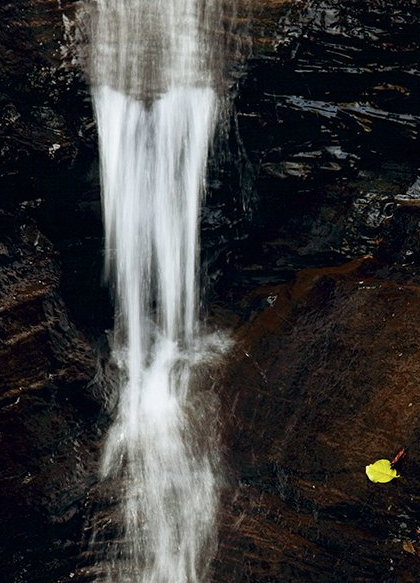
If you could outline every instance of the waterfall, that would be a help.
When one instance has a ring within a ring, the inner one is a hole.
[[[107,436],[102,461],[102,478],[115,484],[122,529],[109,546],[108,581],[123,583],[192,583],[203,579],[213,554],[219,495],[217,440],[208,411],[213,396],[202,394],[194,381],[194,368],[204,357],[205,341],[200,332],[197,313],[198,218],[205,185],[206,162],[218,114],[218,98],[214,87],[220,44],[213,36],[222,29],[219,0],[97,0],[91,11],[92,30],[90,76],[99,137],[103,206],[106,240],[106,273],[113,282],[116,306],[113,357],[119,368],[119,397],[115,419]]]

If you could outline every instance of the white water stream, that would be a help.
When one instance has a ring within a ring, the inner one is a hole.
[[[220,8],[217,0],[98,0],[92,13],[91,70],[93,96],[99,136],[106,243],[106,271],[115,284],[116,312],[113,357],[120,369],[119,402],[116,417],[108,435],[102,462],[102,478],[116,482],[123,525],[117,540],[111,543],[107,580],[116,583],[192,583],[203,579],[213,554],[219,495],[217,441],[212,434],[213,420],[205,418],[206,398],[192,382],[194,365],[202,359],[204,341],[200,336],[197,311],[198,218],[205,185],[206,161],[217,118],[218,103],[213,80],[216,61],[214,30],[220,30]]]

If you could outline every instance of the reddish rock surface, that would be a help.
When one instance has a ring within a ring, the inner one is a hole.
[[[401,284],[387,277],[369,257],[338,267],[302,271],[291,284],[257,289],[241,303],[250,313],[249,321],[236,329],[237,345],[230,359],[222,386],[223,409],[227,428],[226,441],[234,479],[233,499],[225,498],[221,544],[215,580],[226,577],[233,581],[342,582],[365,581],[414,582],[418,579],[420,547],[419,519],[420,501],[420,433],[418,384],[420,372],[420,341],[418,330],[420,311],[420,286],[413,282]],[[366,479],[365,466],[381,458],[392,459],[403,445],[410,446],[410,453],[403,465],[400,478],[388,484],[373,484]]]

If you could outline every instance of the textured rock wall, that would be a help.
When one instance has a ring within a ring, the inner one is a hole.
[[[225,489],[219,550],[213,580],[272,582],[416,581],[419,565],[418,381],[419,261],[418,161],[420,9],[416,2],[351,1],[287,2],[266,0],[254,5],[252,57],[233,85],[236,94],[230,132],[220,138],[222,158],[211,173],[211,191],[204,214],[203,241],[216,286],[212,296],[211,320],[216,326],[231,327],[237,342],[219,382],[230,488]],[[101,380],[97,374],[97,340],[111,320],[106,292],[100,292],[102,238],[95,131],[87,88],[75,68],[67,45],[75,4],[64,0],[16,0],[1,6],[0,55],[0,350],[1,526],[0,577],[5,583],[88,580],[89,556],[83,555],[88,517],[97,495],[96,465],[107,414],[98,406]],[[378,487],[365,481],[364,466],[381,457],[391,458],[404,443],[412,448],[399,480]],[[113,509],[103,508],[104,521]]]
[[[76,297],[84,288],[72,283],[92,246],[79,247],[88,230],[90,240],[100,240],[100,222],[91,206],[93,181],[90,175],[95,146],[95,133],[85,87],[63,57],[64,43],[63,9],[70,10],[72,6],[64,2],[39,2],[19,1],[3,3],[0,9],[0,142],[0,366],[1,373],[0,408],[1,463],[0,492],[1,509],[0,578],[4,582],[57,580],[61,573],[70,573],[69,557],[78,555],[84,519],[82,512],[88,487],[95,474],[95,446],[100,411],[88,387],[95,375],[97,366],[93,339],[75,325],[75,316],[86,324],[91,296]],[[85,268],[86,287],[98,284],[94,269],[86,276],[95,254],[90,252],[90,260]],[[85,301],[87,310],[78,314],[77,308]]]
[[[420,349],[418,340],[419,300],[419,213],[418,208],[419,50],[419,8],[417,3],[354,2],[302,3],[300,13],[293,10],[281,13],[274,38],[259,44],[237,98],[239,135],[253,170],[254,218],[242,241],[231,249],[233,269],[230,285],[222,287],[226,301],[213,310],[216,321],[226,321],[236,332],[237,344],[221,382],[227,449],[233,484],[224,501],[219,555],[214,580],[265,582],[349,582],[358,581],[415,582],[418,577],[420,546],[418,520],[419,461],[418,384]],[[403,445],[410,445],[410,453],[401,470],[402,477],[387,486],[368,483],[364,466],[379,458],[391,459]]]
[[[410,221],[408,206],[402,208],[401,199],[416,199],[418,195],[417,175],[418,159],[419,103],[418,43],[419,11],[415,2],[396,2],[391,9],[387,2],[301,2],[299,10],[293,5],[272,18],[271,35],[256,45],[257,51],[251,59],[236,102],[239,135],[253,172],[254,214],[248,237],[237,248],[238,265],[245,280],[256,282],[287,279],[299,268],[341,262],[364,253],[375,253],[378,246],[387,246],[390,222]],[[418,262],[417,250],[413,249],[407,264]]]

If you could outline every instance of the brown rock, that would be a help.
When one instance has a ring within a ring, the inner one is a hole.
[[[229,576],[232,581],[315,581],[319,582],[370,581],[413,581],[418,568],[417,560],[402,552],[402,540],[415,535],[419,505],[420,424],[418,413],[418,380],[420,373],[418,323],[420,316],[420,286],[411,283],[402,285],[375,275],[375,268],[368,257],[337,268],[307,270],[300,273],[292,284],[258,289],[241,304],[253,307],[248,322],[236,329],[237,345],[230,359],[222,391],[228,448],[235,486],[224,502],[221,541],[215,580]],[[374,485],[366,480],[365,466],[380,458],[391,458],[405,444],[411,444],[410,458],[401,472],[403,477],[387,485]]]

